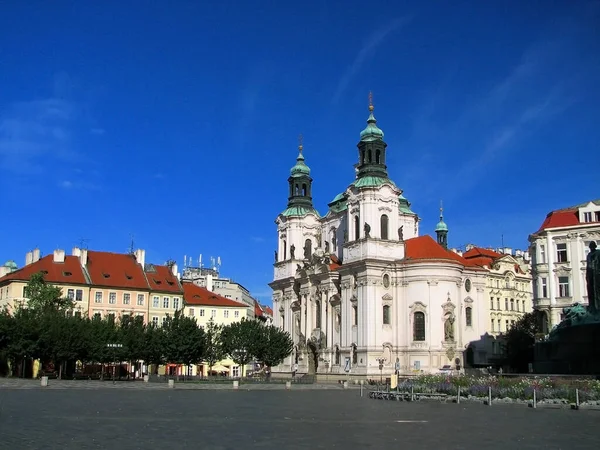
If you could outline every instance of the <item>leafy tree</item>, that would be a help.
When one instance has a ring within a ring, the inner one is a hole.
[[[87,343],[82,337],[85,333],[85,329],[89,321],[76,316],[68,316],[60,312],[51,313],[47,312],[39,319],[42,325],[41,330],[40,345],[44,347],[44,352],[48,359],[52,361],[58,369],[58,377],[62,379],[63,367],[67,362],[85,358],[87,348]]]
[[[233,323],[224,327],[221,333],[222,342],[224,351],[234,362],[242,367],[242,371],[241,376],[244,376],[243,370],[246,365],[255,358],[260,347],[261,331],[262,325],[258,322],[254,320],[246,320],[245,318],[240,321]]]
[[[95,317],[87,321],[88,327],[87,337],[88,361],[98,363],[103,365],[123,360],[123,349],[115,347],[109,346],[109,344],[120,344],[118,329],[112,316],[108,316],[104,318]]]
[[[185,316],[181,310],[175,312],[173,317],[168,316],[163,325],[165,336],[165,357],[168,362],[189,366],[194,363],[201,362],[203,355],[203,349],[204,331],[197,326],[195,318]]]
[[[226,355],[223,347],[222,336],[221,337],[223,326],[215,323],[212,318],[211,318],[206,327],[204,334],[204,351],[203,360],[209,365],[209,374],[215,364],[224,359]]]
[[[541,325],[539,313],[535,312],[531,312],[523,315],[505,334],[506,354],[507,362],[514,370],[524,373],[528,371],[528,364],[533,361],[534,355],[535,336],[541,332]]]
[[[121,318],[119,332],[119,340],[123,345],[123,353],[126,359],[132,363],[132,365],[137,365],[140,359],[143,359],[145,340],[146,327],[142,317],[125,316]]]
[[[4,309],[0,310],[0,376],[6,376],[8,373],[8,358],[7,351],[14,333],[13,329],[14,327],[14,320],[5,307]]]
[[[72,300],[63,297],[61,288],[49,284],[44,280],[44,276],[41,272],[32,275],[28,283],[25,288],[25,295],[28,299],[27,304],[28,308],[43,313],[49,311],[66,311],[73,308],[74,304]]]
[[[257,347],[256,358],[264,363],[268,367],[272,367],[279,364],[292,353],[294,343],[288,332],[285,332],[272,325],[271,325],[261,327],[260,336]]]
[[[23,376],[23,365],[27,358],[41,359],[42,353],[40,350],[40,330],[38,317],[34,311],[26,308],[17,308],[13,316],[13,321],[10,330],[12,334],[8,343],[6,350],[6,354],[13,364],[13,370],[17,376]]]
[[[153,366],[154,370],[153,371],[155,375],[158,371],[158,365],[164,363],[165,359],[165,333],[164,329],[152,323],[151,323],[146,326],[144,336],[144,341],[141,354],[141,359],[143,359],[148,366]]]

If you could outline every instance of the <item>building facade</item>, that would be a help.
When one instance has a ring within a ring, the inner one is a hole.
[[[533,296],[534,308],[542,312],[544,332],[548,331],[562,320],[563,309],[576,303],[588,305],[585,276],[586,260],[591,241],[600,242],[600,199],[548,213],[539,230],[529,236],[530,252],[532,258]]]
[[[291,334],[295,343],[294,353],[272,372],[279,373],[343,374],[347,372],[359,377],[376,377],[395,373],[434,372],[446,364],[460,369],[464,363],[465,352],[471,343],[479,341],[489,321],[485,304],[486,270],[447,249],[448,228],[440,214],[435,240],[429,236],[419,236],[419,219],[401,190],[388,176],[386,162],[387,145],[383,139],[383,130],[378,129],[371,104],[367,127],[361,132],[354,181],[330,203],[326,214],[322,217],[312,204],[312,179],[300,144],[297,160],[290,173],[287,208],[276,218],[278,247],[275,255],[273,289],[273,323]],[[476,349],[474,359],[482,354]]]

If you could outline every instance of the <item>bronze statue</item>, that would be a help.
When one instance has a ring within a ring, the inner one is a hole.
[[[278,262],[278,253],[275,249],[274,254],[274,258],[275,262]]]
[[[370,236],[370,232],[371,228],[369,224],[365,222],[364,226],[364,230],[365,238],[369,238]]]
[[[295,260],[295,246],[293,243],[290,248],[290,253],[292,261],[294,258]]]
[[[589,245],[590,251],[587,256],[586,265],[586,279],[588,299],[588,310],[593,314],[600,313],[600,253],[597,249],[597,245],[595,241],[591,241]]]
[[[403,241],[404,240],[403,237],[403,226],[402,226],[398,229],[398,233],[399,241]]]

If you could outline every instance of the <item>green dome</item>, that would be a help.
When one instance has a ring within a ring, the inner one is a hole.
[[[411,205],[409,201],[408,201],[401,193],[398,198],[399,204],[399,210],[403,213],[410,214],[414,214],[414,213],[410,208]]]
[[[7,267],[13,270],[17,270],[18,268],[17,264],[12,260],[8,260],[4,265],[4,267]]]
[[[370,112],[369,117],[367,121],[367,126],[360,134],[360,140],[364,142],[379,140],[383,140],[384,134],[382,130],[376,126],[376,120],[373,114],[373,106],[369,106]]]
[[[304,161],[304,157],[302,153],[302,146],[299,149],[299,154],[296,161],[296,164],[291,168],[290,172],[292,177],[301,176],[310,176],[310,168],[306,165]]]
[[[448,228],[443,219],[440,219],[440,221],[437,225],[435,229],[436,233],[438,231],[448,231]]]
[[[318,211],[311,206],[297,205],[293,206],[290,206],[283,211],[282,215],[286,217],[303,217],[309,214],[313,214],[318,218],[320,218]]]

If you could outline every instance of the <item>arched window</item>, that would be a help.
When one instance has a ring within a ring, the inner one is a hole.
[[[372,161],[372,152],[369,148],[368,153],[368,162],[371,163]]]
[[[355,303],[352,307],[353,311],[353,325],[358,325],[358,309],[356,304]]]
[[[511,299],[510,302],[510,310],[513,311],[514,311],[514,299]]]
[[[360,153],[360,159],[361,164],[364,164],[365,162],[365,154],[364,150],[361,150]]]
[[[310,239],[306,239],[305,241],[304,250],[304,259],[310,259],[312,255],[312,242]]]
[[[284,261],[287,260],[287,245],[286,240],[283,240],[283,259]]]
[[[471,325],[472,327],[472,308],[470,307],[466,307],[465,312],[466,326],[470,327]]]
[[[318,299],[315,303],[316,310],[315,319],[316,317],[315,323],[316,321],[316,328],[321,328],[321,303]]]
[[[425,341],[425,314],[422,312],[415,312],[413,318],[413,341]]]
[[[355,240],[359,240],[360,238],[360,232],[359,217],[357,214],[354,218],[354,228]]]
[[[298,195],[299,193],[299,185],[297,184],[295,184],[295,195]]]
[[[383,324],[385,325],[389,325],[391,324],[390,313],[390,306],[388,305],[384,305],[383,308]]]
[[[385,214],[383,214],[380,219],[380,226],[381,230],[380,231],[380,235],[381,239],[388,239],[388,216]]]
[[[376,151],[376,162],[377,164],[381,164],[382,163],[381,160],[381,152],[378,148]]]
[[[302,196],[307,196],[307,186],[306,184],[302,184]]]

